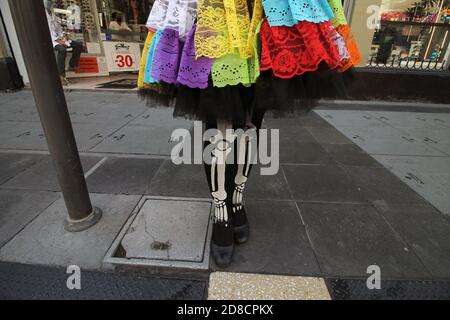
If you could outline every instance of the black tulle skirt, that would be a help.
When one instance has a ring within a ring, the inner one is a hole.
[[[244,126],[254,113],[265,113],[270,116],[281,118],[296,117],[309,112],[315,108],[321,99],[329,99],[346,97],[346,86],[351,76],[351,69],[343,73],[328,69],[327,64],[322,64],[316,72],[309,72],[291,79],[283,79],[275,77],[271,71],[262,72],[256,83],[249,87],[241,85],[218,88],[211,85],[206,89],[194,89],[184,86],[177,86],[160,83],[139,90],[139,94],[147,103],[147,107],[168,107],[173,108],[174,117],[202,121],[206,123],[216,123],[222,120],[237,126]]]

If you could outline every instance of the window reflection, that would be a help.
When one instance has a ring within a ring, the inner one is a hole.
[[[423,68],[442,68],[448,58],[450,35],[449,37],[450,25],[450,0],[383,0],[381,6],[381,17],[380,26],[375,32],[373,39],[369,61],[369,65],[390,65],[398,67],[415,67],[419,64]]]

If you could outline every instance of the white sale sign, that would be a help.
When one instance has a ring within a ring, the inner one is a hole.
[[[139,71],[139,67],[141,56],[139,43],[122,42],[108,41],[104,41],[105,54],[107,59],[108,67],[109,72]]]

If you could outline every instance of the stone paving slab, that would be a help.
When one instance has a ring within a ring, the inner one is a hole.
[[[292,198],[289,191],[289,187],[284,176],[280,165],[280,169],[276,175],[260,175],[260,166],[256,165],[252,167],[251,174],[249,178],[245,192],[245,199],[252,200],[258,199],[263,200],[291,200]]]
[[[109,273],[81,270],[81,290],[69,290],[66,284],[68,276],[65,268],[60,268],[4,263],[0,263],[0,300],[127,300],[199,300],[204,299],[207,285],[205,281],[170,279],[158,277],[149,277],[131,274]]]
[[[82,106],[87,104],[106,105],[110,106],[115,105],[121,105],[124,109],[130,107],[137,106],[142,107],[146,104],[140,99],[136,93],[128,93],[122,92],[118,93],[114,92],[91,92],[66,92],[66,99],[70,107],[75,107]]]
[[[137,159],[115,158],[107,158],[105,162],[90,175],[87,180],[88,187],[90,192],[98,193],[140,195],[144,194],[148,189],[151,180],[164,161],[160,159]]]
[[[205,170],[203,165],[174,165],[171,160],[166,160],[154,177],[151,182],[147,194],[157,196],[187,197],[196,198],[208,198],[211,196],[208,187]]]
[[[136,117],[147,110],[144,103],[135,94],[95,93],[87,93],[66,93],[68,104],[79,149],[83,151],[87,151],[101,142],[111,134]],[[48,150],[44,134],[40,124],[31,91],[8,94],[8,102],[0,112],[2,123],[0,127],[0,148],[28,150]],[[115,150],[106,150],[106,152],[115,152]]]
[[[403,182],[414,190],[443,213],[450,214],[450,201],[448,195],[450,191],[450,162],[448,161],[450,153],[450,113],[444,113],[373,111],[364,112],[355,110],[350,111],[340,110],[326,110],[320,112],[320,116],[333,115],[324,119],[337,128],[397,176]],[[381,130],[371,127],[364,128],[353,126],[341,126],[349,120],[354,126],[354,119],[364,117],[368,113],[387,126]]]
[[[405,279],[424,279],[433,277],[417,257],[413,250],[408,246],[397,232],[393,230],[372,206],[362,205],[320,204],[299,204],[302,218],[305,223],[308,234],[322,270],[325,276],[334,277],[367,277],[367,268],[375,264],[381,268],[382,276],[386,278]]]
[[[40,122],[14,122],[2,122],[0,126],[0,148],[7,149],[36,150],[48,150],[47,145],[42,127]]]
[[[409,112],[368,112],[352,110],[352,111],[339,110],[335,111],[327,110],[320,113],[329,123],[333,125],[350,138],[360,145],[367,148],[363,148],[370,153],[389,154],[393,150],[393,146],[397,145],[404,153],[408,146],[410,150],[406,154],[416,151],[416,155],[440,155],[434,151],[437,143],[442,148],[448,148],[448,128],[447,123],[450,123],[450,118],[448,114],[433,114]],[[368,125],[364,126],[359,126],[355,124],[353,120],[359,118],[369,116],[386,125],[382,129]],[[382,152],[383,142],[385,152]],[[424,145],[431,147],[423,149]],[[351,121],[350,125],[345,121]]]
[[[152,195],[156,195],[180,197],[194,197],[206,198],[210,197],[210,193],[207,182],[205,170],[203,165],[174,165],[171,160],[167,160],[160,169],[152,180],[147,194]],[[274,176],[260,176],[260,166],[254,166],[246,190],[246,199],[287,200],[291,199],[287,185],[281,170]]]
[[[450,183],[450,174],[431,174],[421,178],[421,182],[426,186],[421,190],[418,188],[417,192],[423,196],[426,199],[434,206],[446,215],[450,215],[450,203],[449,199]],[[410,178],[415,182],[409,183],[409,185],[415,183],[417,186],[417,182],[415,180],[416,176],[415,175]],[[406,176],[408,180],[410,175]],[[420,182],[418,186],[422,186]]]
[[[379,118],[367,111],[343,110],[317,110],[316,113],[320,115],[323,119],[331,123],[336,127],[359,127],[363,128],[372,127],[378,128],[383,127],[387,127],[388,125],[379,119]]]
[[[152,126],[134,125],[129,125],[119,130],[96,146],[89,150],[93,152],[108,152],[132,154],[159,155],[170,156],[172,149],[179,143],[171,142],[171,137],[174,130],[182,128],[190,130],[192,122],[185,122],[183,127],[176,123],[172,123],[172,125],[161,126],[159,125]]]
[[[353,144],[350,140],[337,130],[335,128],[329,127],[305,127],[306,130],[313,136],[316,141],[322,144]]]
[[[11,188],[36,190],[55,191],[60,191],[60,188],[52,160],[48,155],[43,160],[17,175],[6,183],[2,185],[2,187]],[[82,156],[81,159],[82,165],[85,173],[89,171],[93,166],[102,159],[98,157],[86,156]]]
[[[319,278],[314,278],[281,276],[252,274],[215,272],[210,275],[208,294],[208,300],[331,300],[330,296],[324,280]]]
[[[294,141],[298,143],[317,143],[315,138],[305,127],[297,126],[283,126],[280,130],[279,126],[275,128],[269,127],[270,123],[268,123],[268,129],[279,129],[280,140],[279,141],[281,146],[286,143],[290,143],[290,142]],[[319,127],[314,127],[316,130],[321,130],[325,128]]]
[[[17,154],[7,153],[1,154],[0,152],[0,185],[4,183],[13,177],[46,158],[47,157],[43,155],[21,154]]]
[[[320,115],[313,111],[313,112],[296,117],[284,118],[275,118],[268,113],[266,114],[264,122],[270,127],[275,128],[290,126],[313,127],[329,127],[328,122],[323,119]]]
[[[14,104],[6,104],[2,106],[0,112],[0,118],[2,122],[11,121],[39,122],[40,121],[37,109],[35,108],[31,108],[24,106],[18,106]]]
[[[375,167],[382,167],[382,165],[371,156],[365,152],[360,148],[354,144],[322,144],[322,147],[327,151],[337,164],[345,166],[352,166]]]
[[[209,264],[212,204],[210,199],[151,197],[146,196],[141,200],[137,210],[128,220],[106,255],[104,262],[105,269],[116,266],[165,267],[191,269],[208,269]]]
[[[51,205],[56,200],[60,197],[59,193],[53,192],[33,192],[21,190],[0,190],[0,247],[1,247],[12,238],[45,209]]]
[[[450,191],[450,174],[446,173],[450,171],[450,158],[411,157],[385,156],[377,156],[374,157],[406,184],[414,190],[444,214],[450,215],[450,203],[448,195]]]
[[[79,123],[122,123],[124,124],[131,121],[147,110],[147,108],[140,106],[130,106],[126,108],[122,106],[118,105],[98,104],[93,108],[92,104],[87,103],[76,107],[73,106],[69,108],[69,112],[71,117],[72,122]]]
[[[450,279],[450,222],[444,218],[442,214],[435,209],[430,207],[424,208],[405,206],[377,206],[378,211],[400,235],[412,249],[435,278]]]
[[[58,200],[45,210],[24,229],[0,249],[0,261],[42,265],[61,266],[67,267],[74,264],[86,269],[97,269],[101,267],[103,258],[117,234],[139,201],[140,196],[110,195],[103,195],[91,194],[92,204],[102,209],[103,215],[99,223],[85,231],[77,233],[69,233],[64,230],[63,223],[67,214],[63,199]]]
[[[326,202],[349,203],[363,203],[367,201],[364,197],[360,189],[358,189],[357,185],[350,180],[346,171],[340,167],[335,165],[283,165],[282,167],[284,172],[294,199],[297,200],[311,202]]]
[[[402,128],[403,131],[417,138],[421,141],[430,146],[444,153],[448,156],[450,156],[450,128],[438,128],[434,127],[432,128]]]
[[[292,139],[286,143],[282,143],[280,146],[280,162],[286,164],[290,163],[301,164],[331,164],[335,163],[335,162],[328,152],[318,143],[300,143],[293,139]]]
[[[434,156],[446,156],[444,152],[440,151],[433,146],[424,142],[412,135],[395,128],[386,127],[381,130],[376,128],[339,127],[340,131],[360,147],[370,154],[377,154],[384,155],[388,154],[393,155],[411,155]]]
[[[406,157],[385,155],[384,156],[378,155],[374,155],[375,159],[380,162],[387,168],[392,171],[401,167],[404,167],[413,172],[419,174],[441,174],[446,172],[450,172],[450,157],[432,157],[410,156]]]
[[[431,129],[435,128],[450,127],[450,115],[441,113],[430,113],[408,112],[398,112],[392,111],[388,112],[384,111],[370,111],[370,114],[374,116],[380,120],[384,123],[397,128],[426,128]]]
[[[405,184],[393,174],[384,168],[354,167],[343,167],[353,184],[357,186],[358,190],[362,193],[365,199],[372,203],[395,204],[403,204],[427,206],[430,205],[426,200]]]
[[[121,123],[97,123],[94,125],[90,123],[74,123],[73,128],[78,148],[81,151],[89,151],[95,149],[93,148],[102,143],[106,140],[111,138],[109,136],[114,136],[116,131],[120,129],[122,125]],[[107,152],[115,152],[112,150],[107,150]]]
[[[263,201],[252,201],[248,200],[246,203],[246,209],[251,229],[251,235],[249,241],[245,244],[236,246],[234,255],[231,266],[226,270],[236,272],[245,272],[271,274],[290,275],[316,276],[320,274],[320,269],[309,242],[305,228],[302,224],[297,207],[295,202]],[[212,261],[210,267],[214,270],[220,270]]]
[[[7,105],[19,106],[23,106],[25,105],[31,107],[29,108],[34,107],[34,100],[31,91],[22,90],[22,91],[7,93],[1,93],[0,96],[0,101],[2,101],[2,104]]]
[[[46,139],[40,122],[14,122],[2,122],[0,126],[0,148],[6,149],[29,150],[47,151],[48,149]],[[73,127],[78,148],[82,151],[87,151],[101,142],[110,134],[119,129],[121,125],[119,124],[114,125],[109,123],[102,123],[94,125],[86,123],[74,123]]]
[[[187,124],[189,126],[191,122],[183,119],[173,118],[173,108],[149,108],[151,109],[146,108],[146,111],[139,116],[130,123],[132,125],[155,126],[155,125],[162,126],[172,126],[176,125],[181,128],[185,128]]]

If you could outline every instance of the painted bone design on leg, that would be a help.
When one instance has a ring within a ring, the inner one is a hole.
[[[232,199],[233,208],[233,212],[235,213],[243,209],[243,193],[245,189],[248,180],[251,164],[253,139],[256,133],[256,128],[252,127],[245,131],[245,133],[240,136],[238,147],[239,148],[238,157],[238,170],[235,179],[235,186]]]
[[[226,133],[226,138],[224,139],[222,134],[219,131],[216,136],[214,136],[211,142],[215,144],[215,148],[212,152],[211,175],[212,195],[214,199],[215,209],[215,222],[228,222],[229,218],[228,212],[226,204],[227,194],[225,186],[226,160],[228,156],[232,151],[231,144],[234,138],[233,136]]]

